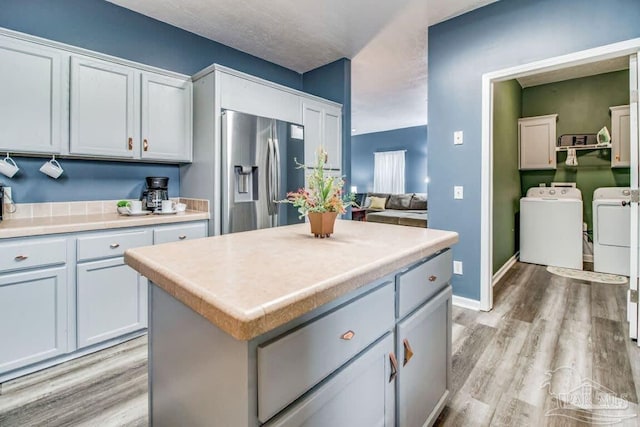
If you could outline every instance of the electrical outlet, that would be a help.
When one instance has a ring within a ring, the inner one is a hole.
[[[463,275],[463,265],[462,261],[453,261],[453,273],[457,275]]]
[[[459,145],[463,144],[463,131],[459,130],[461,131],[455,131],[454,134],[454,145]]]
[[[13,200],[11,187],[4,187],[4,192],[6,199],[7,202],[11,201],[12,202]]]
[[[463,186],[454,186],[454,199],[463,199]]]

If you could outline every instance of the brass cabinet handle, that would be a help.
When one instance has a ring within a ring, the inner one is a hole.
[[[347,341],[351,340],[355,335],[355,332],[351,330],[348,330],[348,331],[343,334],[342,334],[340,338]]]
[[[389,358],[391,371],[389,379],[389,382],[392,382],[394,380],[398,373],[398,365],[396,357],[392,351],[390,354],[389,352]]]
[[[403,341],[404,351],[404,355],[403,366],[406,366],[410,359],[413,357],[414,353],[412,349],[408,340],[409,339],[404,339]]]
[[[182,240],[186,239],[187,236],[185,235],[181,235],[177,237],[180,239],[178,240]]]
[[[437,276],[433,275],[429,276],[428,280],[431,282],[433,282],[437,280]]]
[[[133,150],[133,138],[129,137],[128,140],[128,150],[131,151]]]
[[[148,141],[149,140],[145,139],[143,141],[143,149],[145,152],[148,151],[149,145]]]
[[[115,249],[119,247],[120,245],[117,243],[112,243],[110,246],[111,249]]]
[[[620,156],[618,153],[615,157],[616,161],[620,161]]]
[[[23,255],[19,255],[15,257],[14,260],[19,262],[28,259],[28,256]]]

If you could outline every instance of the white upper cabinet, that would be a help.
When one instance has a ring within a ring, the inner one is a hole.
[[[131,68],[103,61],[80,57],[71,57],[70,140],[70,153],[120,158],[136,158],[135,112],[134,99],[135,70]]]
[[[630,167],[630,107],[626,105],[622,106],[610,107],[611,115],[611,142],[612,146],[611,159],[612,168],[617,167]]]
[[[141,93],[142,97],[141,124],[142,151],[141,155],[142,159],[191,161],[192,149],[192,84],[189,80],[168,77],[144,72],[141,77]]]
[[[316,154],[319,146],[323,146],[328,155],[327,168],[338,170],[342,169],[342,117],[341,108],[330,104],[308,99],[303,99],[302,104],[302,112],[305,137],[305,165],[312,168],[316,163]]]
[[[43,153],[60,153],[62,145],[66,145],[66,117],[67,93],[65,83],[66,55],[58,50],[8,37],[0,37],[0,151]]]
[[[519,137],[519,169],[524,170],[528,169],[533,170],[552,169],[556,169],[556,128],[557,114],[552,115],[524,118],[518,119]]]

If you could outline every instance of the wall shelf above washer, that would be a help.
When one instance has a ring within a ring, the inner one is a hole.
[[[576,150],[590,150],[605,149],[609,149],[612,147],[610,143],[608,144],[602,144],[584,145],[568,146],[556,147],[556,152],[567,151],[567,150],[572,148]]]

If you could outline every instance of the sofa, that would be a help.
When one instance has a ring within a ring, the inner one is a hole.
[[[427,228],[427,199],[426,194],[415,193],[399,194],[373,193],[368,193],[365,199],[363,206],[366,210],[366,221],[399,225],[419,227]]]

